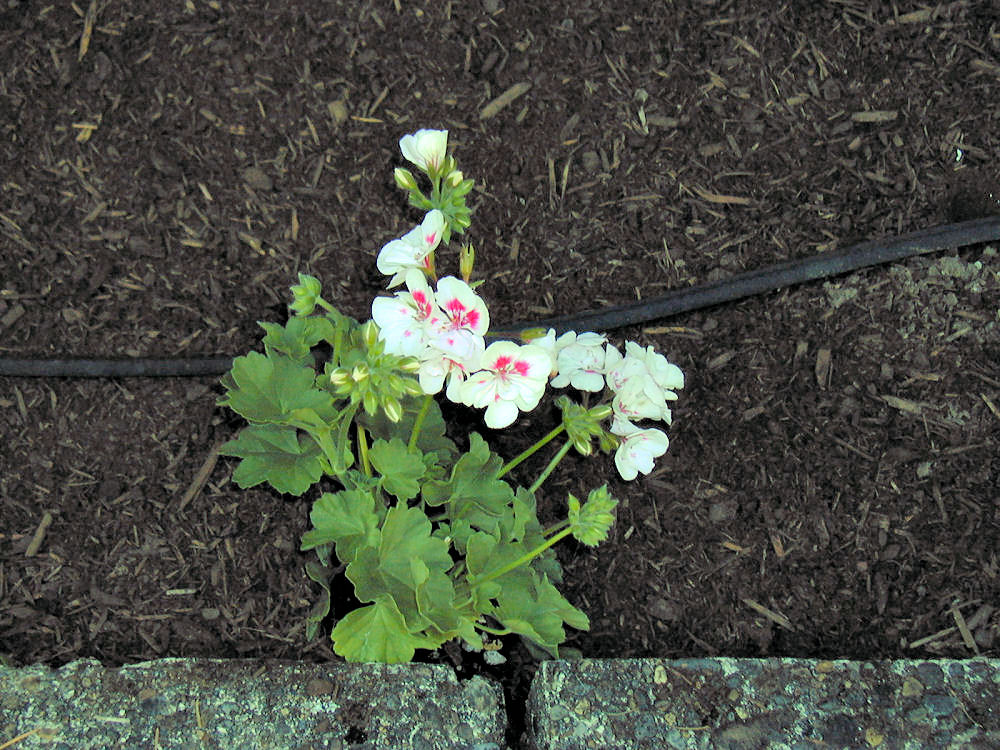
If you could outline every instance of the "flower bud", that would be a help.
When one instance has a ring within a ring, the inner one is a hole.
[[[417,184],[415,179],[410,171],[404,168],[396,168],[394,171],[394,179],[398,187],[404,190],[411,191],[416,190]]]
[[[378,409],[378,398],[372,390],[366,390],[363,395],[362,400],[362,404],[365,411],[369,416],[374,416]]]
[[[459,266],[460,274],[463,280],[468,284],[472,274],[475,258],[475,251],[472,244],[462,246],[460,253]]]
[[[420,368],[420,361],[415,357],[410,356],[402,358],[399,364],[399,369],[404,372],[413,374],[418,372]]]
[[[360,363],[354,367],[351,373],[351,378],[355,383],[359,383],[367,378],[370,373],[368,366],[364,363]]]
[[[446,185],[451,188],[457,188],[463,181],[463,173],[459,170],[453,170],[447,174],[445,181]]]
[[[362,338],[367,349],[371,350],[375,347],[378,340],[379,330],[377,324],[372,320],[368,320],[361,328],[361,332]]]
[[[382,401],[382,409],[388,419],[394,423],[399,422],[402,416],[403,411],[402,406],[398,399],[391,396],[383,396]]]
[[[335,386],[344,386],[351,378],[350,374],[344,367],[339,367],[331,371],[330,376],[331,383]]]
[[[610,404],[602,404],[590,408],[588,412],[592,418],[599,421],[603,420],[612,415],[613,409]]]

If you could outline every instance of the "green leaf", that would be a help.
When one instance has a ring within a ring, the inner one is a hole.
[[[546,578],[524,568],[518,568],[529,574],[506,579],[498,597],[498,605],[492,615],[505,627],[527,638],[550,653],[553,657],[558,658],[558,647],[565,639],[564,623],[578,629],[589,630],[589,622],[585,614],[571,605]]]
[[[379,598],[375,603],[353,611],[339,621],[331,634],[335,653],[352,662],[369,662],[398,663],[410,661],[413,657],[416,648],[433,649],[440,645],[439,640],[409,632],[403,617],[391,598],[385,596]]]
[[[319,480],[323,473],[323,461],[319,446],[306,436],[300,440],[296,428],[276,425],[249,425],[235,439],[229,441],[220,448],[219,454],[243,458],[232,475],[234,480],[243,490],[266,481],[277,491],[300,496]]]
[[[568,519],[570,524],[572,536],[584,544],[593,547],[606,539],[610,528],[615,519],[613,511],[619,502],[607,492],[607,485],[603,486],[590,492],[586,503],[581,507],[578,499],[570,493],[568,497]]]
[[[284,355],[266,356],[255,351],[236,359],[225,383],[229,391],[219,404],[228,406],[251,422],[284,422],[292,411],[298,409],[315,409],[320,415],[332,413],[332,396],[313,387],[316,375],[312,368],[298,364]]]
[[[394,438],[388,442],[380,439],[374,442],[369,452],[371,463],[382,476],[382,485],[386,491],[405,502],[417,496],[420,491],[419,479],[424,475],[425,467],[422,453],[408,452],[407,446],[400,438]]]
[[[375,510],[375,499],[370,491],[345,490],[335,493],[324,493],[313,505],[310,518],[314,528],[303,534],[300,549],[304,551],[324,544],[335,543],[337,555],[340,560],[348,563],[354,560],[359,549],[365,547],[377,547],[380,539],[378,528],[379,518]]]
[[[496,533],[501,522],[514,500],[514,492],[508,483],[497,478],[503,464],[502,459],[490,451],[486,443],[478,433],[472,433],[469,451],[458,460],[453,469],[448,488],[438,483],[427,483],[423,498],[430,506],[448,502],[447,512],[452,522],[455,548],[464,553],[468,534],[461,533],[463,526],[458,521],[466,521],[469,526],[491,533]]]
[[[279,352],[285,354],[298,364],[313,366],[314,362],[310,352],[320,341],[333,339],[335,325],[326,317],[294,317],[284,326],[268,322],[257,322],[266,332],[263,342],[266,353]]]
[[[314,638],[320,627],[322,622],[329,613],[331,600],[330,582],[334,570],[315,561],[308,561],[305,566],[306,575],[315,582],[320,584],[323,589],[322,593],[307,617],[306,632],[306,638],[310,641]]]
[[[382,528],[377,549],[369,547],[358,550],[354,560],[348,565],[346,576],[354,583],[356,596],[360,601],[373,602],[386,595],[393,599],[412,630],[427,626],[427,620],[420,614],[416,598],[416,589],[426,582],[432,571],[446,573],[453,565],[447,541],[431,535],[432,525],[422,510],[400,504],[388,509]]]

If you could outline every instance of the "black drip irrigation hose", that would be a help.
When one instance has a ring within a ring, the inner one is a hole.
[[[627,305],[523,323],[490,331],[490,338],[517,339],[526,329],[553,328],[558,334],[567,331],[606,331],[653,321],[802,283],[840,275],[863,268],[932,252],[1000,240],[1000,215],[956,223],[859,244],[840,250],[809,257],[781,262],[758,270],[742,273],[720,281],[672,291],[661,296]],[[0,359],[0,376],[25,377],[71,377],[80,378],[194,376],[220,376],[231,369],[233,356],[157,359],[136,358],[132,359]]]

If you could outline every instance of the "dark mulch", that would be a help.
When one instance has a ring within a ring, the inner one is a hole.
[[[915,230],[995,209],[1000,141],[1000,13],[981,2],[950,2],[908,12],[889,2],[471,2],[108,2],[43,4],[12,0],[0,16],[0,356],[167,356],[245,352],[258,342],[257,320],[280,320],[296,271],[315,272],[344,311],[363,319],[384,282],[373,266],[377,248],[418,219],[391,181],[399,136],[421,127],[448,127],[461,167],[478,182],[472,235],[493,318],[505,323],[624,302],[886,234]],[[1000,399],[1000,283],[996,251],[980,246],[780,292],[618,333],[658,348],[684,368],[689,381],[675,412],[671,449],[653,478],[629,484],[616,480],[611,460],[571,461],[549,482],[542,511],[547,520],[561,514],[566,490],[581,494],[608,477],[623,506],[610,542],[597,549],[563,546],[567,596],[591,615],[592,631],[573,634],[569,644],[588,656],[997,656]],[[59,663],[89,655],[111,665],[164,656],[334,658],[325,639],[304,640],[304,618],[317,591],[303,573],[297,538],[307,526],[309,501],[235,488],[230,459],[219,460],[194,498],[185,495],[216,445],[234,435],[240,423],[213,405],[221,390],[213,379],[83,381],[0,379],[0,651],[17,663]],[[522,434],[494,436],[506,456],[552,426],[551,399],[531,415]],[[481,117],[487,103],[520,82],[531,88],[490,118]],[[513,672],[529,671],[530,661],[511,643]],[[31,539],[50,517],[41,546],[29,556]]]

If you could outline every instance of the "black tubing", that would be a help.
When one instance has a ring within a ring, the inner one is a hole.
[[[758,270],[742,273],[720,281],[672,291],[658,297],[623,306],[522,323],[491,331],[488,335],[493,338],[517,338],[527,329],[552,328],[561,333],[567,330],[605,331],[648,322],[805,282],[835,276],[859,269],[913,256],[980,243],[1000,240],[1000,215],[961,222],[863,243],[833,252],[778,263]],[[42,377],[220,376],[230,369],[233,356],[217,356],[185,359],[0,359],[0,376]]]
[[[515,335],[528,328],[554,328],[558,334],[568,330],[589,331],[604,331],[638,324],[712,306],[808,281],[827,278],[863,268],[926,253],[991,241],[1000,240],[1000,215],[987,218],[972,220],[863,243],[828,253],[782,262],[760,269],[739,274],[716,282],[670,291],[661,296],[623,306],[556,317],[541,321],[521,324],[493,332],[496,336]]]

